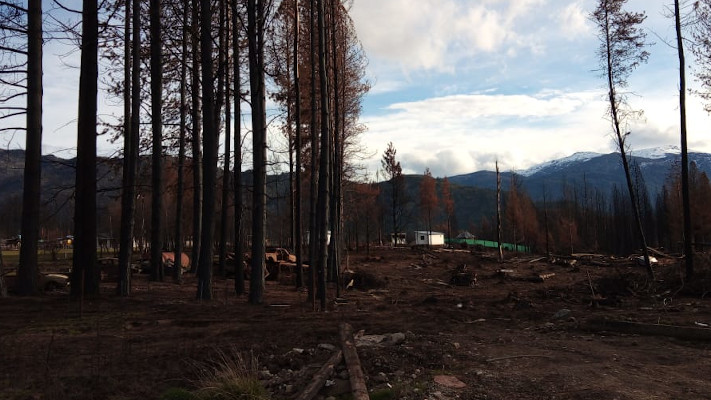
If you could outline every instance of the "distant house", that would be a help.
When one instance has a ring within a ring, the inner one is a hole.
[[[445,244],[444,237],[445,237],[444,233],[431,231],[415,231],[415,245],[443,246]]]

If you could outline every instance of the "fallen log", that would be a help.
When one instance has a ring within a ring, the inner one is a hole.
[[[625,321],[600,319],[590,319],[582,325],[584,329],[595,332],[604,331],[652,336],[661,336],[670,337],[687,340],[711,341],[711,329],[696,327],[687,327],[671,325],[655,324],[649,324]]]
[[[354,341],[353,334],[353,329],[351,325],[347,323],[341,323],[339,329],[340,339],[344,357],[350,377],[351,388],[354,400],[369,400],[369,397],[364,377]]]
[[[537,282],[542,282],[555,276],[555,273],[540,273],[534,280]]]
[[[342,361],[343,355],[343,351],[339,350],[334,353],[314,376],[309,384],[300,394],[295,400],[311,400],[316,397],[318,393],[325,383],[328,378],[332,373],[335,367]]]

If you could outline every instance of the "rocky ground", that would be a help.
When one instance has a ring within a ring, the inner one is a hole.
[[[136,274],[132,296],[126,299],[113,296],[114,283],[105,281],[101,298],[81,302],[70,300],[67,291],[52,292],[38,298],[0,298],[0,399],[123,399],[156,398],[177,387],[193,391],[202,386],[205,375],[237,360],[256,375],[274,399],[295,399],[321,367],[340,347],[339,324],[346,322],[354,328],[357,351],[371,399],[711,399],[711,333],[711,303],[705,295],[711,288],[703,270],[699,279],[682,285],[679,275],[680,260],[660,257],[655,281],[649,280],[634,260],[588,255],[550,260],[530,255],[510,255],[500,264],[492,253],[464,250],[421,251],[409,249],[378,249],[370,253],[349,253],[344,284],[352,284],[337,300],[332,286],[326,312],[314,312],[305,292],[294,289],[286,275],[267,283],[264,305],[252,306],[233,294],[233,280],[217,278],[214,283],[215,301],[195,302],[195,279],[188,275],[184,284],[149,282],[146,276]],[[318,398],[350,399],[349,373],[341,362],[327,380]]]

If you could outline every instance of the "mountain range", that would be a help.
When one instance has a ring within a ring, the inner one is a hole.
[[[502,172],[502,190],[508,190],[513,174],[517,175],[516,180],[527,193],[536,201],[542,201],[544,192],[549,199],[556,199],[561,197],[566,187],[597,189],[607,197],[615,185],[622,190],[626,190],[626,182],[619,153],[604,154],[588,152],[580,152],[567,157],[547,162],[522,171],[510,171]],[[675,165],[680,165],[680,151],[678,147],[670,146],[629,152],[630,165],[638,167],[644,180],[652,202],[660,192]],[[462,186],[471,186],[496,190],[496,173],[491,171],[479,171],[473,173],[449,177],[450,182]],[[711,154],[696,152],[689,152],[689,160],[695,163],[699,170],[711,176]]]
[[[502,171],[502,190],[508,191],[512,181],[528,193],[535,202],[542,202],[545,194],[549,201],[560,199],[565,191],[573,188],[580,193],[594,189],[608,198],[614,186],[626,191],[626,184],[619,153],[604,154],[584,152],[547,162],[522,171]],[[479,224],[483,217],[489,217],[495,213],[496,172],[490,171],[479,171],[448,178],[452,185],[452,195],[455,203],[456,219],[462,227],[472,224]],[[0,227],[0,235],[19,231],[19,209],[21,205],[24,150],[0,150],[0,218],[3,222]],[[71,199],[73,192],[75,159],[67,160],[48,155],[42,158],[42,175],[43,204],[67,214],[65,220],[71,221],[73,211],[61,206]],[[630,162],[641,172],[652,204],[674,167],[680,164],[680,150],[675,147],[664,147],[631,152]],[[120,193],[120,159],[101,159],[98,165],[99,187],[98,202],[100,207],[104,207]],[[409,212],[411,219],[407,228],[417,229],[417,224],[420,175],[405,176],[406,197],[410,199]],[[699,170],[711,176],[711,153],[689,152],[689,159],[697,165]],[[270,191],[274,198],[286,196],[288,185],[283,182],[287,176],[272,176],[270,180]],[[384,183],[381,192],[386,197],[389,190]],[[250,181],[251,174],[245,172],[246,180]],[[269,209],[279,209],[276,203]],[[389,204],[385,197],[381,203]]]

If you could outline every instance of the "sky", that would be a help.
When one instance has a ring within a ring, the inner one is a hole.
[[[607,111],[605,80],[599,75],[596,53],[600,41],[589,16],[597,1],[591,0],[353,0],[351,14],[368,60],[366,75],[373,88],[364,98],[361,122],[368,128],[361,138],[366,158],[361,162],[374,179],[384,150],[391,141],[406,174],[422,174],[428,167],[436,178],[484,170],[493,170],[497,160],[502,170],[523,170],[540,163],[584,151],[607,153],[615,151]],[[644,111],[644,117],[628,126],[631,150],[679,144],[678,85],[678,62],[676,49],[666,43],[675,43],[673,20],[668,17],[671,1],[629,0],[627,10],[645,11],[648,17],[643,26],[651,43],[649,62],[635,70],[629,80],[630,106]],[[49,41],[44,48],[44,152],[71,157],[75,150],[78,79],[78,52],[67,55],[66,47]],[[711,122],[700,99],[692,94],[687,101],[690,150],[711,152],[708,136]],[[99,96],[101,116],[109,120],[122,111],[115,100]],[[24,148],[23,136],[0,136],[1,147]],[[99,138],[99,154],[108,156],[121,146]],[[691,73],[687,71],[690,86],[699,89]]]
[[[422,173],[428,167],[436,177],[450,176],[484,169],[493,170],[496,159],[505,170],[522,170],[542,162],[584,151],[607,153],[615,150],[607,110],[605,80],[599,75],[596,53],[599,42],[596,29],[589,17],[597,2],[592,0],[368,0],[354,0],[351,14],[369,61],[367,74],[374,86],[365,100],[361,121],[369,128],[362,141],[376,156],[367,164],[375,169],[388,142],[392,142],[405,173]],[[632,107],[644,111],[644,119],[629,124],[631,150],[679,144],[678,63],[676,49],[667,43],[676,43],[673,20],[668,17],[671,1],[630,0],[627,10],[645,11],[648,17],[643,26],[651,43],[649,62],[634,71],[629,80],[629,101]],[[690,150],[711,151],[708,135],[711,122],[699,98],[693,96],[687,100]],[[698,88],[690,75],[688,83]]]

